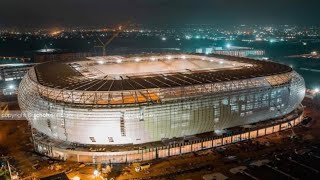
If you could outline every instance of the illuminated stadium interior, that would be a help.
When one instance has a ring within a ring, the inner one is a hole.
[[[85,61],[72,64],[70,65],[86,77],[93,78],[105,78],[109,79],[118,78],[127,78],[141,76],[150,76],[159,74],[182,73],[202,71],[202,72],[209,71],[215,71],[223,69],[236,69],[248,66],[251,64],[230,61],[212,57],[207,57],[179,55],[168,55],[166,56],[138,57],[132,57],[128,58],[115,56],[111,56],[107,58],[96,57],[88,58],[92,61]]]

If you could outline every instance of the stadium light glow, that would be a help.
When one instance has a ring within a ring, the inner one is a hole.
[[[231,46],[231,44],[229,42],[227,45],[226,43],[226,48],[228,48],[228,50]]]

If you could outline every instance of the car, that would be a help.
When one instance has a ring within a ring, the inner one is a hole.
[[[150,163],[143,163],[141,164],[136,167],[135,166],[135,171],[138,172],[142,171],[143,170],[149,169],[151,165]]]
[[[32,167],[33,169],[38,170],[40,169],[40,165],[38,164],[34,164]]]

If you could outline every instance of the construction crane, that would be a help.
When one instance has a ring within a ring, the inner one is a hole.
[[[95,48],[97,47],[102,48],[103,54],[103,56],[106,56],[106,48],[120,33],[121,32],[122,32],[123,27],[121,26],[119,26],[118,30],[116,32],[108,41],[104,43],[99,37],[98,40],[99,41],[101,45],[97,46],[95,46]]]

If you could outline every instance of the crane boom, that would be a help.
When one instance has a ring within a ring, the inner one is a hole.
[[[102,48],[103,52],[103,56],[107,55],[106,54],[106,48],[120,33],[121,31],[122,33],[122,26],[120,26],[114,35],[105,43],[103,43],[103,42],[99,37],[98,40],[101,44],[100,46],[96,46],[94,47],[98,47]]]

